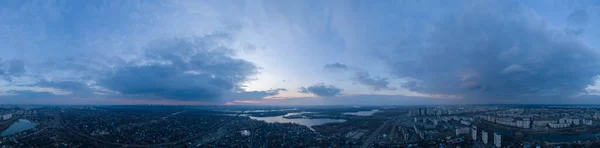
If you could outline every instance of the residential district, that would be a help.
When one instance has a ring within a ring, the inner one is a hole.
[[[0,105],[0,147],[79,147],[83,148],[94,147],[245,147],[271,148],[292,147],[327,147],[336,148],[357,147],[361,148],[378,147],[468,147],[482,148],[505,147],[533,148],[544,147],[600,147],[600,106],[518,105],[472,105],[422,106],[310,106],[288,107],[230,106],[63,106],[17,105]]]

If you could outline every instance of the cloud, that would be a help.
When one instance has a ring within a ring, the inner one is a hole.
[[[566,34],[574,36],[578,36],[584,33],[585,29],[584,29],[589,19],[589,15],[587,11],[582,9],[574,9],[567,17],[568,27],[564,30]]]
[[[589,15],[587,11],[582,9],[575,9],[567,16],[567,20],[569,23],[576,24],[586,24],[589,19]]]
[[[242,99],[260,99],[277,94],[285,89],[278,89],[259,91],[245,91],[241,84],[253,79],[252,77],[258,73],[258,67],[248,61],[236,58],[236,50],[227,47],[231,41],[231,36],[227,33],[215,33],[199,37],[175,38],[165,38],[154,40],[144,46],[134,56],[84,55],[78,57],[68,56],[44,59],[35,64],[25,66],[26,61],[20,60],[0,61],[0,75],[10,81],[15,76],[22,76],[26,84],[18,84],[25,89],[12,90],[13,85],[3,91],[3,94],[9,94],[2,97],[25,102],[29,99],[86,98],[154,100],[197,101],[216,103],[235,98]],[[28,90],[34,88],[39,88],[60,91],[60,94]]]
[[[237,19],[241,13],[238,8],[243,3],[225,3],[153,2],[145,3],[129,2],[87,4],[73,3],[60,3],[18,2],[0,6],[9,13],[0,13],[6,26],[0,27],[0,39],[0,48],[4,61],[0,61],[0,79],[14,80],[19,82],[4,83],[0,80],[1,93],[10,92],[12,98],[26,98],[18,101],[25,102],[38,98],[80,98],[85,97],[106,99],[169,100],[185,102],[180,100],[198,100],[204,102],[212,101],[217,102],[230,94],[251,98],[277,94],[281,89],[259,91],[244,91],[241,84],[253,79],[258,72],[258,67],[251,62],[237,58],[236,52],[255,52],[259,48],[251,41],[232,40],[241,27]],[[15,87],[58,89],[69,93],[63,94],[46,93],[34,95],[26,90],[10,90]],[[71,26],[63,29],[46,29],[65,25]],[[95,19],[80,20],[75,18],[91,18]],[[17,57],[24,60],[8,60]],[[204,9],[196,9],[200,4]],[[234,51],[234,47],[243,49]],[[194,11],[187,10],[194,7]]]
[[[2,59],[0,59],[0,75],[1,75],[20,76],[25,73],[26,73],[25,65],[25,61],[17,59],[10,60],[6,61],[2,61]]]
[[[10,60],[6,61],[2,61],[2,59],[0,59],[0,76],[2,76],[4,80],[8,81],[12,81],[13,79],[13,77],[19,77],[26,73],[25,65],[25,61],[17,59]]]
[[[396,88],[391,87],[387,86],[389,85],[389,79],[387,78],[376,77],[374,78],[370,77],[370,73],[363,70],[361,70],[357,68],[349,68],[347,65],[339,63],[335,63],[331,64],[324,65],[324,69],[334,71],[344,71],[351,70],[355,72],[355,76],[352,79],[356,82],[369,87],[373,90],[375,91],[379,91],[383,89],[388,90],[396,90]]]
[[[507,67],[503,70],[502,69],[502,73],[507,74],[514,73],[523,72],[527,72],[530,70],[517,64],[513,64]]]
[[[64,91],[69,92],[71,97],[89,97],[94,95],[93,93],[97,91],[84,82],[71,80],[52,80],[54,81],[46,80],[42,80],[30,86],[42,87],[58,89]]]
[[[257,49],[256,45],[249,43],[241,43],[240,45],[242,49],[243,52],[251,54],[251,53],[255,53],[257,50]]]
[[[315,84],[311,86],[307,87],[301,87],[298,92],[303,93],[313,94],[317,96],[324,97],[335,96],[341,93],[343,90],[332,85],[326,85],[322,83],[318,83],[320,84]]]
[[[396,88],[391,87],[387,86],[389,85],[389,81],[388,78],[379,78],[381,77],[372,78],[370,77],[368,72],[357,72],[356,76],[355,81],[361,84],[371,87],[373,91],[388,90],[396,90]]]
[[[26,72],[25,67],[25,62],[22,60],[10,60],[8,65],[9,65],[8,71],[6,71],[10,74],[14,75],[18,75],[22,74]]]
[[[449,95],[460,95],[472,99],[521,99],[526,98],[551,99],[560,99],[583,91],[585,87],[593,83],[593,78],[600,73],[599,54],[577,39],[560,31],[548,27],[543,20],[517,2],[494,1],[490,3],[476,3],[466,8],[444,16],[432,26],[433,30],[422,34],[413,34],[414,37],[406,40],[422,40],[411,42],[400,40],[398,47],[378,50],[394,77],[409,80],[403,87],[419,93]]]
[[[389,95],[367,94],[359,94],[357,95],[345,95],[341,96],[321,97],[307,97],[293,98],[281,99],[259,100],[252,100],[241,102],[231,102],[234,103],[255,104],[266,105],[296,105],[300,104],[305,105],[321,105],[325,104],[346,105],[374,105],[378,106],[385,105],[383,106],[396,105],[418,105],[441,104],[476,104],[480,102],[457,101],[456,99],[437,99],[429,97],[408,96],[400,95]]]
[[[252,75],[256,74],[258,69],[254,64],[247,61],[230,57],[233,51],[228,48],[220,46],[218,42],[226,37],[226,35],[211,35],[199,38],[185,39],[158,40],[148,45],[144,51],[144,55],[141,59],[123,64],[119,66],[98,81],[99,86],[127,95],[144,97],[150,99],[155,98],[179,100],[214,100],[235,89],[240,89],[241,83],[248,81]]]
[[[584,29],[580,28],[581,29],[577,29],[565,28],[565,33],[569,35],[576,36],[577,36],[581,35],[584,31]]]
[[[356,82],[366,86],[371,87],[371,89],[375,91],[379,91],[383,89],[388,90],[396,90],[396,88],[391,87],[387,86],[389,85],[389,79],[387,78],[382,78],[378,77],[374,78],[370,77],[370,76],[369,72],[368,72],[355,68],[350,69],[347,65],[339,63],[335,63],[331,64],[324,65],[324,69],[334,71],[344,71],[351,70],[355,72],[355,75],[352,79]]]
[[[10,95],[2,96],[0,96],[0,99],[52,99],[57,98],[60,96],[49,92],[45,92],[26,90],[11,90],[6,92],[6,93]]]
[[[6,72],[5,71],[4,62],[3,64],[2,59],[0,59],[0,76],[4,76]]]
[[[258,100],[263,99],[266,97],[278,95],[281,91],[287,91],[287,89],[279,88],[277,89],[273,89],[261,91],[245,91],[233,92],[225,94],[222,98],[225,100],[223,101],[233,101],[252,100]]]
[[[337,63],[333,63],[331,64],[326,64],[324,67],[324,69],[329,70],[335,71],[338,70],[344,71],[342,70],[348,70],[348,66],[347,66],[343,64]]]

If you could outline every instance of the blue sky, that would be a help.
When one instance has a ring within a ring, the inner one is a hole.
[[[599,103],[600,85],[595,85],[600,74],[599,31],[600,3],[593,1],[433,1],[404,0],[400,1],[267,1],[254,0],[218,1],[188,1],[184,0],[150,1],[30,1],[0,1],[0,103],[17,104],[136,104],[321,105],[401,105],[424,104],[537,103]]]

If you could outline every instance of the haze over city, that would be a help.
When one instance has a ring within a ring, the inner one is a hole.
[[[0,1],[0,104],[161,104],[184,105],[403,105],[448,104],[598,104],[600,87],[596,83],[600,74],[599,29],[600,4],[595,1],[395,1],[173,1]]]

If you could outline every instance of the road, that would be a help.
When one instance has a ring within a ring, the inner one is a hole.
[[[370,135],[364,142],[363,140],[363,146],[362,144],[361,148],[368,148],[371,144],[374,139],[375,139],[388,123],[390,121],[384,121],[384,123],[377,128],[375,132]]]
[[[167,116],[160,118],[164,120],[165,120],[170,117],[178,114],[186,112],[187,111],[179,111],[181,112],[177,112]]]

